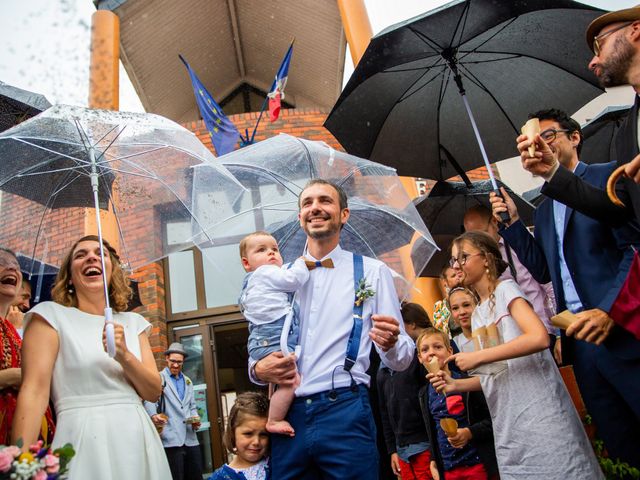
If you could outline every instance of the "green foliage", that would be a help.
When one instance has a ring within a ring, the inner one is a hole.
[[[640,470],[634,467],[631,467],[628,463],[623,462],[618,459],[613,460],[605,455],[604,446],[603,441],[594,438],[593,445],[594,449],[601,468],[607,480],[625,480],[627,479],[640,480]]]

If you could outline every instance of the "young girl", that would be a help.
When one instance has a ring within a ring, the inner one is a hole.
[[[453,320],[463,331],[452,338],[460,352],[470,352],[474,351],[474,347],[472,339],[472,335],[471,318],[474,310],[478,302],[475,293],[465,287],[460,286],[454,288],[449,291],[448,298],[449,307]]]
[[[496,452],[501,479],[536,480],[541,478],[562,480],[597,479],[604,478],[578,416],[548,349],[549,339],[546,329],[520,291],[516,283],[510,280],[499,282],[498,278],[507,267],[501,256],[497,243],[489,235],[482,232],[468,232],[455,239],[452,251],[454,263],[461,267],[465,275],[464,284],[473,288],[479,294],[480,302],[472,316],[473,330],[496,322],[503,344],[473,352],[461,352],[450,357],[461,369],[478,375],[467,379],[454,379],[443,371],[428,377],[437,390],[449,393],[482,389],[487,400],[493,422]]]
[[[434,304],[433,324],[435,328],[446,333],[447,335],[451,335],[451,315],[445,300],[439,300]],[[444,296],[447,297],[450,290],[455,287],[461,285],[462,279],[462,273],[460,269],[445,265],[441,271],[439,280],[441,290]]]
[[[431,457],[431,474],[435,480],[486,480],[495,476],[497,472],[490,415],[484,398],[481,392],[470,392],[445,396],[435,391],[431,384],[420,390],[420,400],[425,425],[429,434]],[[416,342],[419,361],[426,366],[435,358],[443,371],[457,379],[464,374],[449,372],[446,362],[453,352],[448,336],[432,327],[423,331]],[[454,419],[457,424],[457,430],[448,434],[443,430],[440,422],[444,419]]]
[[[223,442],[228,451],[235,456],[229,464],[225,464],[210,476],[208,480],[267,480],[271,479],[268,458],[269,435],[266,428],[269,406],[266,396],[258,392],[245,392],[238,395],[229,415],[227,427],[224,434]]]

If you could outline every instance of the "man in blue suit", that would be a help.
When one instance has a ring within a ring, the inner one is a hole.
[[[579,318],[567,331],[568,340],[563,347],[563,357],[573,365],[585,404],[597,427],[597,435],[602,438],[611,457],[620,459],[636,467],[640,466],[640,459],[637,454],[640,450],[640,343],[625,330],[615,325],[608,313],[625,279],[633,257],[631,245],[640,240],[640,228],[636,222],[631,222],[620,228],[614,229],[549,198],[545,198],[536,210],[534,238],[519,219],[515,204],[503,190],[504,201],[494,194],[491,199],[494,216],[507,209],[511,217],[510,224],[499,233],[512,248],[537,281],[541,283],[552,281],[559,311],[568,309]],[[583,137],[579,124],[562,111],[552,109],[533,113],[530,118],[539,117],[544,149],[550,150],[562,166],[596,187],[604,188],[608,177],[615,167],[615,163],[587,165],[578,160]]]
[[[163,392],[160,401],[156,404],[145,401],[145,407],[153,422],[161,433],[161,438],[171,470],[173,480],[202,480],[202,463],[196,431],[200,425],[200,421],[196,407],[193,383],[182,371],[187,354],[182,344],[176,342],[171,344],[165,355],[167,367],[160,372],[163,385]]]

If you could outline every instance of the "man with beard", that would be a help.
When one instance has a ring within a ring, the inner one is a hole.
[[[542,189],[542,193],[594,218],[612,225],[620,225],[632,218],[640,219],[640,159],[638,117],[640,110],[640,99],[637,94],[640,93],[640,6],[604,14],[593,21],[589,26],[586,33],[587,41],[594,54],[588,66],[598,78],[603,87],[611,87],[630,84],[636,92],[635,104],[622,125],[615,141],[618,166],[626,165],[625,174],[617,189],[617,194],[625,204],[625,208],[621,208],[611,203],[604,189],[592,186],[562,166],[558,162],[543,145],[538,135],[533,141],[540,147],[532,158],[528,152],[528,147],[532,142],[524,136],[517,137],[518,146],[524,168],[536,175],[542,176],[546,182]]]
[[[311,271],[309,280],[299,291],[301,352],[298,364],[301,381],[287,419],[296,432],[295,437],[272,435],[272,477],[280,480],[329,478],[378,480],[378,457],[375,426],[367,391],[370,381],[367,371],[372,343],[384,364],[395,371],[403,371],[411,364],[415,348],[413,342],[397,319],[401,318],[400,307],[389,268],[382,262],[345,251],[339,246],[340,232],[350,215],[346,195],[340,186],[316,178],[306,185],[299,197],[299,222],[307,237],[307,250],[304,255]],[[280,351],[269,355],[249,367],[254,380],[291,385],[295,377],[295,357],[284,357]]]
[[[640,230],[636,222],[632,221],[621,227],[614,228],[580,213],[555,200],[545,197],[536,210],[533,237],[519,219],[515,204],[503,190],[504,200],[492,193],[491,198],[494,216],[499,219],[499,213],[508,210],[511,218],[508,226],[499,231],[506,243],[514,249],[520,260],[538,282],[552,281],[559,311],[568,309],[578,318],[566,331],[567,338],[563,339],[563,353],[573,366],[585,404],[611,457],[621,459],[636,467],[640,466],[637,453],[640,449],[640,342],[620,326],[616,326],[608,314],[628,273],[633,255],[630,245],[639,246]],[[530,114],[540,119],[541,137],[562,167],[591,185],[603,187],[615,163],[587,165],[579,161],[581,134],[579,124],[563,112],[556,110],[548,110]]]

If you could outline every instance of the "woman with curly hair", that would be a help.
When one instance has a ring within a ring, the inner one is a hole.
[[[54,449],[70,442],[78,452],[70,464],[69,479],[172,479],[161,442],[149,417],[142,406],[141,399],[155,402],[161,394],[161,382],[148,340],[150,325],[140,314],[125,312],[132,292],[116,251],[104,240],[105,265],[110,303],[114,311],[116,353],[113,359],[106,354],[104,323],[105,302],[99,239],[95,236],[87,236],[76,241],[64,259],[52,291],[53,302],[42,302],[25,316],[25,333],[23,345],[23,380],[16,411],[12,435],[14,442],[21,438],[26,447],[35,442],[41,417],[51,394],[57,416],[57,428],[53,443]]]

